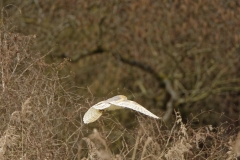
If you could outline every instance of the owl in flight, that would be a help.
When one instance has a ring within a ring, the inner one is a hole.
[[[149,111],[139,104],[133,101],[127,100],[127,97],[122,95],[118,95],[104,101],[102,101],[96,104],[90,108],[89,109],[84,115],[83,120],[84,123],[87,124],[95,121],[102,115],[103,111],[115,110],[119,109],[128,108],[144,114],[151,117],[158,119],[160,118]]]

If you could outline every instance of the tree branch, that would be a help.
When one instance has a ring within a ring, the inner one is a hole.
[[[173,110],[175,102],[179,99],[177,92],[173,88],[171,83],[167,77],[162,75],[158,73],[150,66],[134,60],[130,60],[124,57],[117,53],[113,53],[113,56],[118,60],[126,64],[140,69],[145,72],[149,73],[151,75],[156,79],[159,84],[159,87],[164,88],[165,88],[167,93],[170,97],[167,101],[166,106],[167,110],[164,116],[163,115],[163,120],[166,121],[169,119]],[[73,60],[70,61],[73,62],[78,62],[79,60],[88,56],[96,55],[97,54],[101,54],[108,51],[104,50],[101,46],[98,46],[96,49],[91,52],[84,54],[79,55],[78,57]],[[63,55],[60,56],[63,58],[69,58],[63,54]]]
[[[65,59],[63,58],[69,58],[73,64],[74,63],[75,63],[84,58],[88,56],[91,56],[104,53],[106,51],[100,46],[97,47],[97,48],[90,52],[82,54],[79,54],[78,57],[77,57],[73,59],[68,56],[64,53],[60,55],[50,55],[53,57]]]
[[[136,67],[152,75],[158,82],[160,86],[160,87],[165,88],[167,92],[170,96],[170,100],[169,98],[168,101],[166,105],[167,110],[163,117],[163,121],[167,121],[170,117],[174,107],[174,104],[179,98],[178,94],[174,89],[170,81],[166,78],[157,73],[154,69],[147,65],[140,62],[134,60],[130,60],[123,57],[119,54],[115,53],[114,56],[119,60],[124,63],[129,65],[132,66]]]
[[[162,88],[165,87],[164,80],[163,76],[159,76],[161,75],[159,74],[152,68],[146,64],[144,64],[140,62],[134,60],[130,60],[123,57],[119,54],[117,53],[115,53],[113,54],[115,58],[122,62],[131,66],[133,66],[142,70],[152,75],[158,82],[161,88],[162,86]]]

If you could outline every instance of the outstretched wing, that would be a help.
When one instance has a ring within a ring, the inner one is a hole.
[[[123,100],[125,101],[118,101],[108,102],[113,105],[122,107],[131,109],[146,115],[154,118],[159,119],[159,117],[155,115],[139,104],[133,101],[127,100]]]
[[[90,123],[95,121],[102,115],[102,111],[99,110],[92,107],[90,108],[89,109],[84,115],[83,120],[83,121],[85,124]]]
[[[105,102],[107,103],[112,102],[116,102],[120,101],[127,100],[127,97],[123,95],[119,95],[115,96],[111,98],[104,101]]]
[[[92,108],[94,108],[98,110],[103,110],[109,108],[111,104],[104,102],[106,101],[102,101],[92,106]]]
[[[99,110],[113,110],[120,109],[124,108],[122,106],[118,106],[112,105],[109,103],[112,102],[117,103],[122,101],[127,100],[127,97],[122,95],[119,95],[115,96],[111,98],[104,101],[102,101],[98,103],[93,106],[92,107]]]

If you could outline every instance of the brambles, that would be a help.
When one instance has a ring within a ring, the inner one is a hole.
[[[234,138],[234,142],[228,143],[230,135],[224,127],[219,127],[205,126],[200,128],[194,129],[192,125],[183,123],[179,112],[175,112],[176,116],[175,124],[171,128],[167,128],[158,121],[147,123],[144,118],[139,118],[139,125],[137,130],[122,131],[119,138],[122,143],[121,148],[119,145],[119,150],[115,154],[111,152],[111,143],[118,133],[115,132],[121,132],[114,129],[110,131],[105,130],[100,133],[97,129],[94,129],[92,133],[87,137],[83,138],[87,145],[88,156],[83,153],[84,143],[80,143],[81,157],[89,158],[91,155],[95,155],[99,159],[109,156],[109,159],[117,159],[116,156],[122,156],[121,159],[167,159],[171,160],[173,159],[177,160],[186,159],[233,159],[239,157],[238,149],[239,138]],[[103,126],[99,128],[106,128]]]
[[[2,26],[1,35],[1,52],[0,56],[1,72],[0,115],[1,119],[0,124],[0,129],[1,133],[0,140],[0,153],[1,159],[55,159],[59,159],[60,158],[67,159],[69,150],[63,142],[67,139],[66,135],[70,135],[77,128],[70,124],[75,124],[74,119],[80,118],[78,113],[71,112],[82,108],[75,102],[82,98],[78,96],[71,97],[70,95],[74,92],[68,93],[60,82],[65,80],[58,76],[58,67],[63,64],[46,64],[43,59],[45,57],[40,55],[39,53],[33,52],[29,48],[34,40],[32,36],[23,36],[16,33],[12,33],[7,30],[6,26]],[[71,105],[71,109],[68,109],[68,105]]]

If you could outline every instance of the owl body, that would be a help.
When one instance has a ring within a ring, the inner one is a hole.
[[[127,97],[122,95],[118,95],[104,101],[99,102],[90,108],[85,114],[83,118],[84,123],[90,123],[95,121],[101,116],[103,111],[117,110],[118,109],[128,108],[144,114],[154,118],[158,119],[160,118],[149,111],[139,104],[133,101],[127,100]]]

